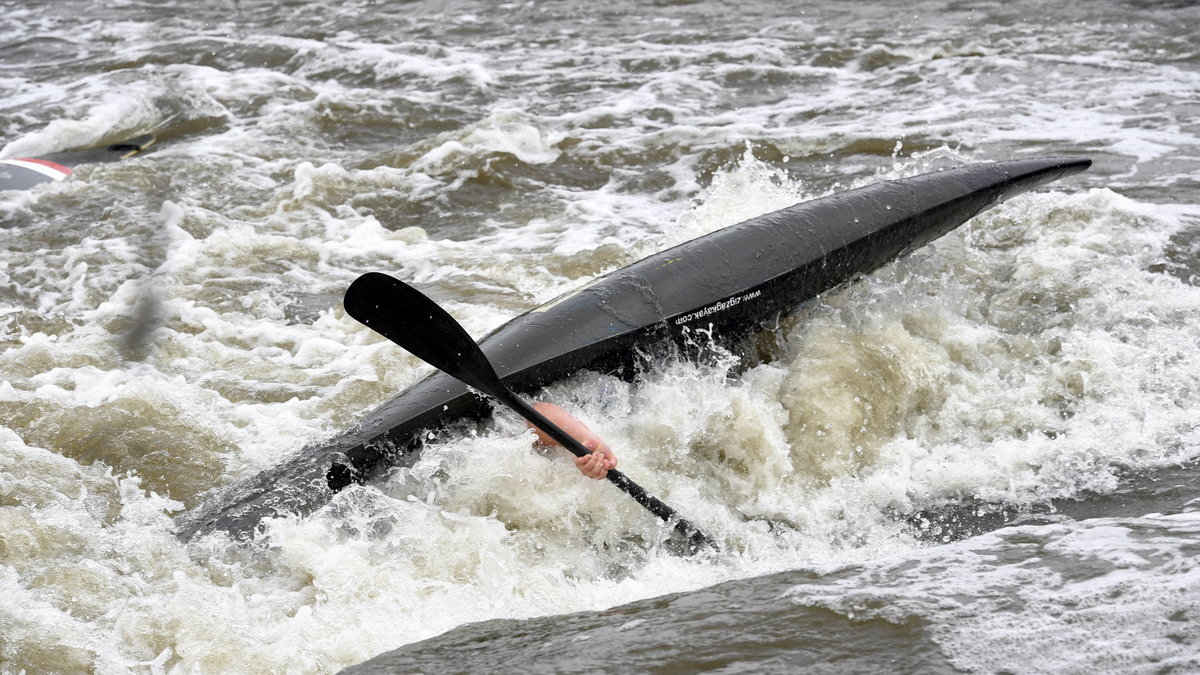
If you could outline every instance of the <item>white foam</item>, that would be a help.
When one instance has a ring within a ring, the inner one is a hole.
[[[531,164],[552,164],[560,155],[560,151],[554,146],[564,138],[561,134],[548,133],[535,126],[518,110],[498,110],[488,118],[465,129],[442,135],[445,140],[434,139],[435,146],[414,162],[413,168],[428,173],[440,173],[457,170],[464,165],[476,170],[483,167],[482,160],[493,154],[501,153],[510,155],[523,162]]]

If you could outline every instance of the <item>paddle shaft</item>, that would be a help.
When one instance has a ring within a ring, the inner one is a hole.
[[[695,526],[677,514],[672,508],[649,493],[643,488],[620,471],[612,469],[607,472],[606,478],[644,507],[666,522],[674,522],[675,530],[686,537],[694,548],[709,547],[715,548],[715,544]],[[489,392],[502,403],[508,406],[557,442],[577,457],[584,457],[591,452],[576,439],[565,432],[522,399],[506,388]]]

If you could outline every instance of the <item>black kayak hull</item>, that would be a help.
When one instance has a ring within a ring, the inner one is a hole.
[[[626,362],[636,349],[655,344],[683,344],[698,330],[724,341],[735,339],[825,292],[946,234],[982,211],[1017,194],[1088,168],[1091,160],[1050,158],[972,165],[904,179],[883,182],[791,206],[705,235],[600,277],[585,286],[510,321],[479,341],[505,383],[517,391],[530,391],[584,368],[606,372]],[[178,535],[184,539],[219,529],[241,537],[251,535],[266,516],[311,513],[349,483],[365,481],[384,468],[409,463],[418,455],[422,433],[460,419],[487,415],[489,404],[448,375],[436,372],[383,404],[342,435],[307,448],[287,462],[220,491],[198,509],[179,518]]]

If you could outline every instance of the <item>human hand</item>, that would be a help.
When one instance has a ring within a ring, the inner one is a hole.
[[[597,438],[599,444],[584,442],[584,446],[591,450],[591,453],[582,457],[576,457],[574,461],[577,467],[584,476],[597,480],[605,478],[608,471],[615,468],[617,464],[616,457],[603,441]]]
[[[591,451],[589,455],[575,458],[576,466],[584,476],[597,480],[605,478],[609,470],[616,469],[618,459],[605,442],[585,425],[557,405],[541,402],[532,406],[540,413]],[[531,425],[534,430],[539,442],[544,445],[559,445],[555,441]]]

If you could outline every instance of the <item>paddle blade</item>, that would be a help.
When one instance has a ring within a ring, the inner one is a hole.
[[[350,316],[426,362],[485,394],[494,396],[504,388],[487,357],[461,325],[434,301],[405,283],[385,274],[370,271],[356,279],[347,290],[344,299],[344,307]]]

